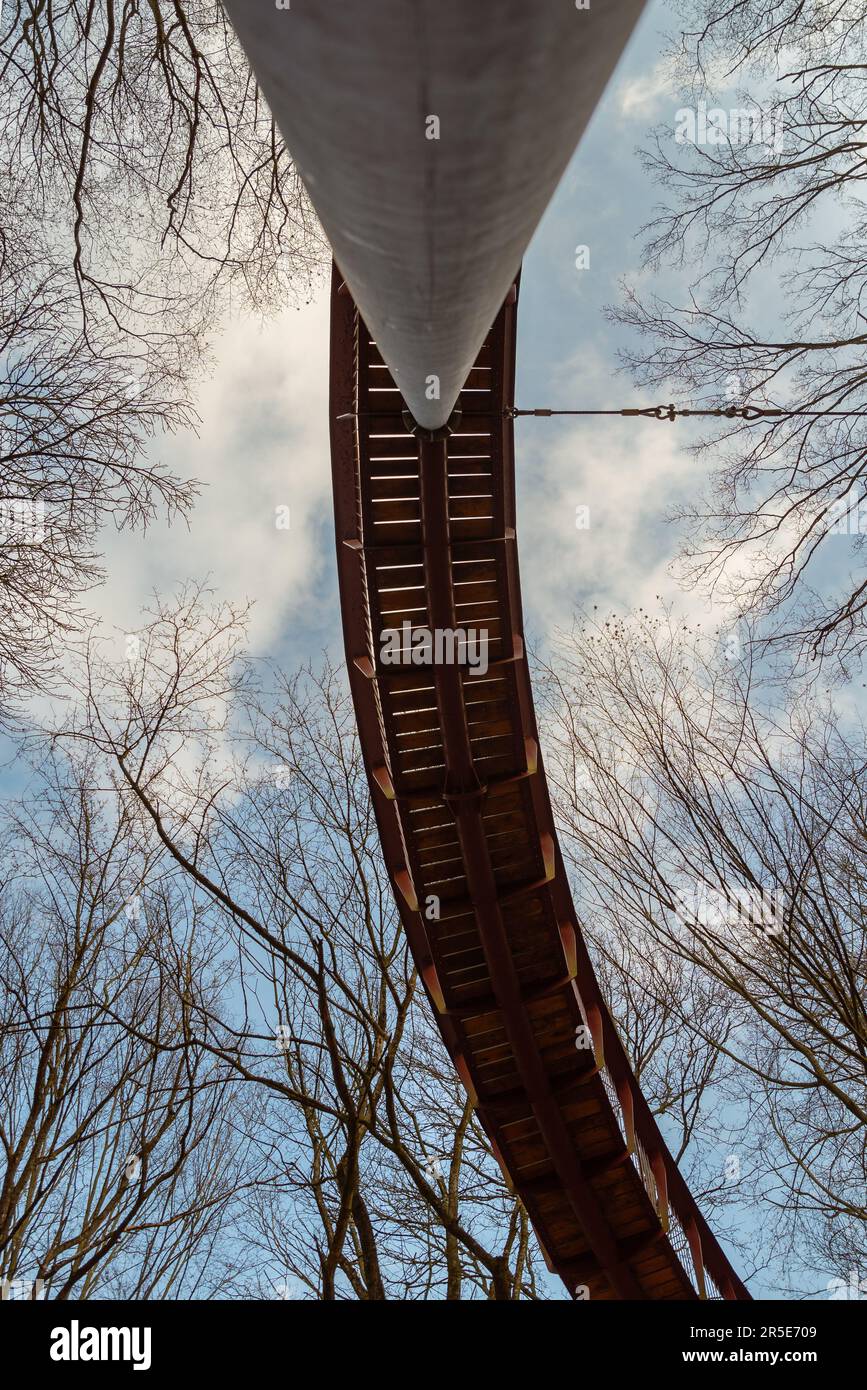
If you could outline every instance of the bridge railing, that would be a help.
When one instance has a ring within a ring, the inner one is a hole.
[[[591,1027],[599,1073],[633,1165],[660,1221],[664,1234],[699,1298],[713,1302],[750,1296],[732,1279],[728,1262],[690,1193],[672,1157],[661,1139],[657,1124],[637,1084],[620,1037],[608,1011],[600,1001],[602,1016]]]

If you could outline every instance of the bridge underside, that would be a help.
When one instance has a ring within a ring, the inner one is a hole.
[[[460,394],[461,424],[447,439],[416,438],[403,425],[404,400],[336,268],[332,280],[331,437],[338,561],[346,653],[362,746],[387,866],[410,945],[442,1035],[504,1172],[526,1206],[550,1266],[573,1294],[583,1286],[592,1299],[749,1298],[677,1171],[636,1081],[600,991],[580,932],[557,840],[541,758],[524,644],[516,541],[512,425],[503,408],[513,400],[517,287],[509,292]],[[384,664],[379,635],[406,623],[430,631],[473,629],[488,633],[487,672],[474,672],[465,664]]]

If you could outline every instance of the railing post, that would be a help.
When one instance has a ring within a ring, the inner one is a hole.
[[[695,1219],[691,1217],[686,1224],[686,1233],[693,1262],[700,1299],[707,1300],[707,1295],[705,1275],[700,1233]]]
[[[617,1094],[622,1113],[625,1131],[627,1150],[630,1155],[636,1151],[636,1144],[633,1095],[631,1087],[627,1079],[622,1079],[616,1082]]]
[[[670,1226],[670,1213],[668,1195],[668,1178],[666,1165],[662,1154],[657,1151],[652,1154],[650,1160],[657,1190],[657,1214],[664,1232],[668,1233]]]

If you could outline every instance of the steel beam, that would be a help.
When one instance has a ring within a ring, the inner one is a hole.
[[[445,424],[481,345],[518,271],[523,255],[641,12],[644,0],[588,0],[589,8],[578,8],[574,0],[293,0],[289,8],[277,8],[273,0],[223,0],[299,170],[354,298],[415,419],[428,430]]]

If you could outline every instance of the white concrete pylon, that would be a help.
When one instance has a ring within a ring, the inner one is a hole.
[[[445,424],[473,361],[518,271],[524,252],[642,9],[643,0],[589,0],[587,9],[570,0],[288,0],[223,0],[230,17],[299,170],[350,290],[417,422],[428,430]]]

